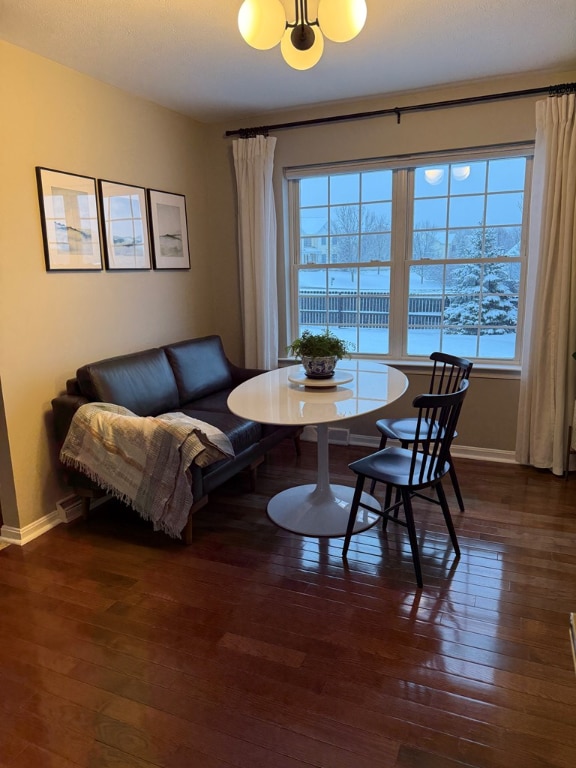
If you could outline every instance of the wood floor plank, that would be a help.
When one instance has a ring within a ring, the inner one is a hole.
[[[391,525],[385,534],[377,527],[353,537],[346,569],[341,558],[342,540],[296,536],[273,525],[264,514],[268,497],[290,485],[315,481],[315,445],[305,444],[299,461],[288,443],[273,450],[260,470],[258,492],[249,492],[243,478],[232,478],[195,517],[194,544],[189,548],[159,533],[116,501],[104,503],[86,520],[62,525],[23,547],[11,546],[0,551],[0,768],[102,768],[106,766],[184,768],[535,768],[572,768],[576,763],[576,677],[568,639],[568,614],[576,609],[576,477],[566,481],[525,467],[457,460],[467,511],[453,513],[462,553],[456,560],[439,511],[418,500],[415,509],[425,585],[418,591],[405,530]],[[367,453],[362,447],[331,446],[331,469],[334,480],[354,485],[347,463]]]

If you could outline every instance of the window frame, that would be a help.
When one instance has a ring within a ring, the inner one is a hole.
[[[517,262],[521,265],[518,295],[518,315],[514,358],[471,357],[476,367],[503,371],[520,369],[524,326],[530,198],[534,146],[534,142],[517,142],[510,144],[465,148],[435,152],[411,154],[392,157],[284,168],[284,177],[287,183],[287,195],[288,223],[285,234],[288,280],[286,315],[288,338],[285,343],[298,334],[299,322],[298,297],[298,276],[303,265],[299,263],[300,253],[300,214],[299,181],[306,178],[380,170],[391,170],[393,174],[390,261],[385,264],[390,267],[390,310],[388,331],[389,345],[388,353],[357,352],[353,355],[410,365],[419,365],[428,360],[427,356],[408,354],[408,327],[409,271],[411,266],[414,201],[414,178],[416,168],[437,164],[457,164],[523,156],[526,160],[520,250]],[[458,264],[458,260],[453,259],[449,263]],[[446,262],[445,258],[439,260],[440,265]]]

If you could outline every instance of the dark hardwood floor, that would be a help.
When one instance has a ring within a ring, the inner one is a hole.
[[[22,548],[12,546],[0,551],[0,768],[142,767],[197,768],[394,768],[535,768],[576,766],[576,680],[569,642],[568,615],[576,609],[576,476],[566,481],[528,468],[459,460],[458,474],[467,505],[465,514],[453,511],[463,556],[455,563],[438,508],[417,504],[425,587],[417,590],[405,529],[390,526],[387,535],[377,528],[353,538],[347,570],[340,559],[342,539],[307,539],[276,528],[265,516],[266,499],[277,490],[314,479],[315,445],[305,444],[299,462],[290,443],[275,450],[260,469],[258,493],[250,493],[242,476],[228,483],[195,518],[195,542],[187,548],[159,533],[114,501],[95,510],[90,520],[61,526]],[[366,453],[366,448],[331,448],[333,478],[353,485],[347,463]]]

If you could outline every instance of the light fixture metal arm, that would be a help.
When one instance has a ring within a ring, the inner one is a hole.
[[[308,13],[307,0],[295,0],[295,19],[294,23],[287,21],[285,26],[288,28],[295,28],[299,26],[314,26],[312,25],[320,26],[317,18],[313,21],[309,20]]]

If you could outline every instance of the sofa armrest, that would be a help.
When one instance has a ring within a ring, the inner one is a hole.
[[[263,373],[267,372],[266,369],[253,369],[240,367],[235,365],[228,360],[228,363],[234,386],[237,386],[245,381]]]
[[[55,436],[59,445],[63,444],[71,424],[74,415],[81,406],[90,402],[87,398],[80,395],[63,394],[58,396],[51,401],[54,419],[53,420]]]

